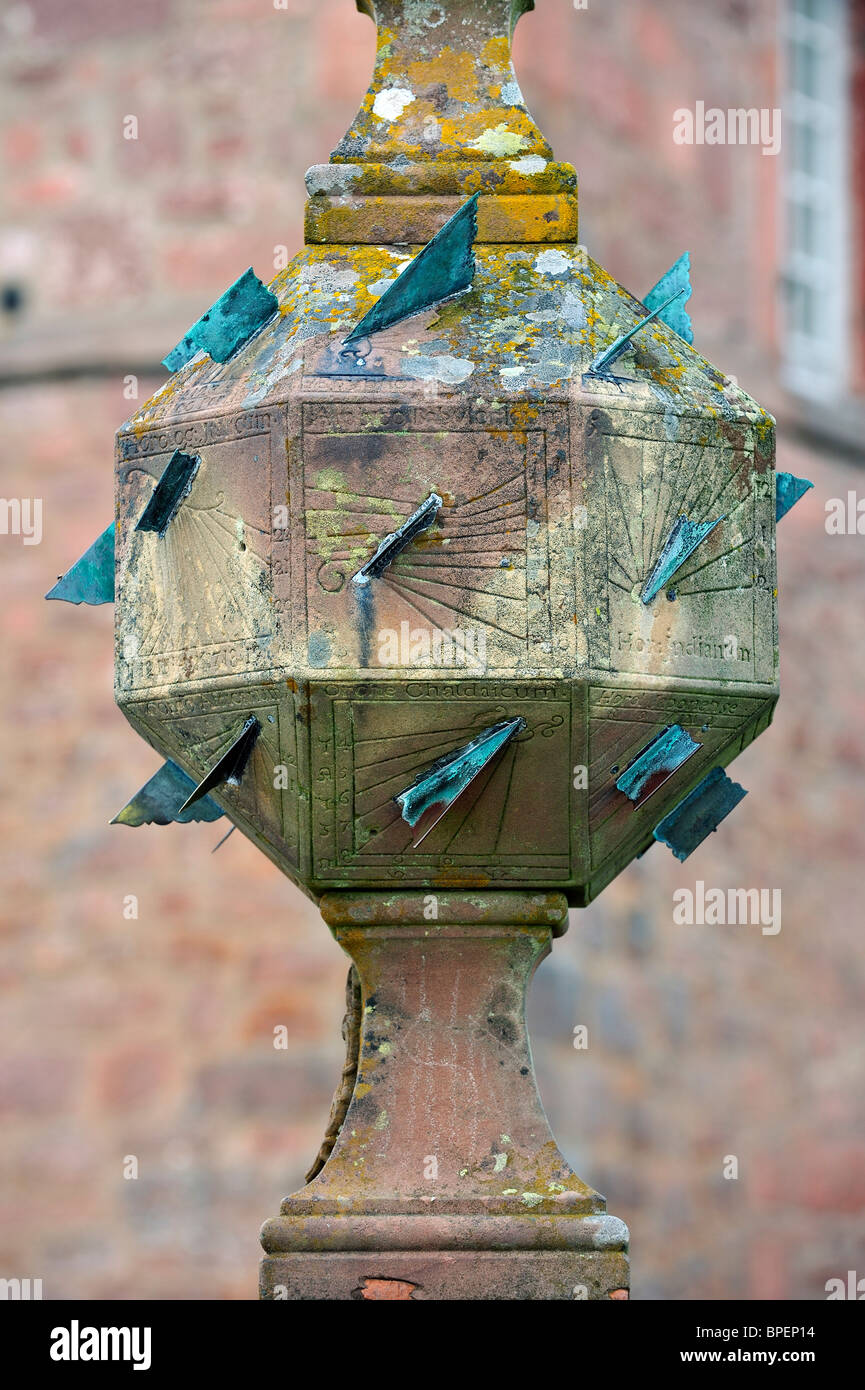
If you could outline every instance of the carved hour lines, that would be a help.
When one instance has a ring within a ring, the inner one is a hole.
[[[387,579],[407,604],[435,626],[447,626],[453,613],[460,618],[474,618],[507,637],[525,639],[525,539],[527,515],[524,472],[520,472],[473,498],[457,501],[443,512],[441,529],[398,557]]]
[[[256,709],[238,705],[237,710],[193,719],[178,719],[177,724],[178,733],[185,732],[187,741],[180,745],[187,756],[204,765],[212,764],[225,754],[237,737],[246,717],[256,715],[261,730],[251,748],[249,763],[256,775],[252,780],[258,783],[260,773],[262,786],[270,781],[270,766],[279,760],[279,739],[276,724],[276,713],[272,706]]]
[[[479,493],[465,498],[442,491],[444,501],[434,524],[416,536],[372,583],[373,589],[389,588],[425,622],[435,628],[453,628],[455,615],[497,631],[506,639],[526,640],[526,539],[527,511],[525,470],[521,469]],[[341,592],[351,571],[368,561],[387,532],[398,529],[417,508],[417,498],[380,498],[347,491],[318,489],[308,493],[307,520],[308,547],[319,586],[329,593]]]
[[[744,474],[749,455],[710,447],[623,438],[605,449],[605,473],[610,533],[608,543],[608,577],[611,587],[630,595],[645,584],[678,517],[686,516],[693,524],[722,521],[701,546],[677,570],[674,586],[676,597],[750,587],[753,583],[749,555],[739,556],[754,537],[743,532],[741,510],[754,501],[751,487]],[[639,476],[632,476],[635,462]],[[706,554],[707,545],[714,553]]]
[[[379,738],[370,741],[373,746],[370,758],[365,767],[367,774],[384,772],[384,776],[364,777],[363,755],[364,741],[359,742],[356,749],[355,799],[356,837],[365,853],[403,852],[411,849],[414,832],[405,822],[394,798],[405,789],[407,779],[424,770],[435,758],[448,752],[462,739],[470,739],[478,735],[478,723],[464,726],[454,726],[436,735],[434,743],[425,742],[429,735],[413,737],[411,751],[383,760],[374,755],[383,740]],[[433,851],[437,854],[448,853],[465,827],[478,800],[484,798],[484,847],[487,852],[497,852],[507,809],[519,745],[514,743],[504,749],[500,757],[484,768],[430,834],[421,854]]]
[[[395,795],[404,789],[406,779],[450,750],[463,738],[467,740],[477,735],[479,730],[477,725],[454,726],[438,732],[411,736],[411,746],[408,751],[381,757],[382,746],[387,740],[381,737],[368,742],[361,740],[355,747],[355,786],[357,792],[365,794],[375,788],[383,788],[393,782],[395,789],[377,804],[366,808],[368,814],[386,807]],[[372,781],[369,776],[371,771],[384,772],[384,776]],[[408,735],[394,735],[394,740],[406,744]],[[364,748],[369,750],[365,759]],[[397,817],[400,809],[395,806]]]
[[[259,592],[256,582],[266,562],[238,536],[249,536],[247,528],[219,510],[218,503],[211,507],[191,507],[188,502],[179,511],[164,536],[139,555],[139,565],[152,567],[161,594],[173,594],[179,587],[188,588],[191,580],[200,597],[193,611],[173,602],[159,603],[151,612],[157,615],[148,628],[142,620],[137,656],[183,650],[190,640],[190,629],[194,630],[196,648],[268,634],[272,624],[264,607],[256,599]]]

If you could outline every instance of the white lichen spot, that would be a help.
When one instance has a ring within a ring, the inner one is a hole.
[[[535,260],[535,269],[542,274],[562,274],[568,271],[571,265],[570,259],[561,251],[555,248],[542,251]]]
[[[442,133],[442,126],[433,118],[425,117],[424,127],[421,133],[421,141],[427,144],[435,144],[440,141]]]
[[[407,106],[413,103],[416,99],[414,93],[410,89],[394,87],[381,91],[376,95],[373,105],[373,113],[381,119],[391,122],[399,118]]]
[[[299,356],[291,359],[286,365],[283,354],[279,353],[260,385],[249,390],[242,403],[244,409],[250,409],[256,406],[276,387],[279,382],[302,368],[304,364],[303,358]]]
[[[394,274],[383,276],[377,280],[368,284],[366,287],[369,293],[380,297],[399,277],[407,266],[411,263],[413,258],[409,257],[402,260],[399,264],[392,268]]]
[[[403,362],[402,371],[404,376],[418,380],[435,380],[447,385],[460,384],[469,378],[476,368],[474,362],[448,355],[431,357],[419,356]]]
[[[391,1051],[391,1045],[387,1042],[382,1042],[377,1049],[380,1054],[384,1056],[390,1055]]]
[[[499,369],[500,376],[506,380],[516,378],[525,373],[527,369],[525,365],[516,365],[518,366],[503,367]]]
[[[543,173],[547,167],[548,161],[539,156],[525,156],[520,159],[510,162],[510,168],[515,172],[528,176]]]
[[[567,327],[574,329],[581,329],[586,326],[587,320],[585,306],[580,295],[572,290],[567,290],[563,297],[560,308],[562,320]]]
[[[544,1199],[542,1194],[531,1192],[523,1192],[521,1198],[522,1203],[530,1208],[534,1207],[543,1202]]]
[[[508,1155],[505,1153],[496,1153],[492,1156],[494,1157],[494,1172],[499,1173],[503,1171],[507,1164],[508,1160]]]
[[[374,1123],[374,1129],[380,1131],[385,1130],[388,1126],[389,1121],[388,1120],[387,1110],[383,1109],[377,1117]]]
[[[362,169],[355,165],[319,165],[311,168],[306,174],[305,183],[307,194],[312,197],[317,194],[338,195],[349,192],[352,184],[362,175]]]
[[[592,1237],[592,1244],[595,1249],[625,1249],[629,1238],[628,1228],[622,1220],[612,1215],[607,1215],[600,1218],[597,1228]]]
[[[502,85],[501,92],[501,98],[506,104],[514,106],[523,104],[523,97],[519,85],[516,81],[511,81]]]
[[[351,289],[357,286],[360,278],[356,270],[351,267],[339,268],[327,262],[317,262],[310,265],[302,266],[300,272],[300,282],[323,294],[332,293],[342,288]]]
[[[385,277],[370,283],[366,287],[367,291],[373,296],[380,297],[389,287],[395,283],[395,278],[389,278]]]
[[[506,124],[502,123],[486,130],[468,144],[496,157],[505,157],[516,154],[524,147],[527,142],[526,138],[517,132],[510,130]]]

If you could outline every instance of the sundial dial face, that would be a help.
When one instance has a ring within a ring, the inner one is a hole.
[[[220,761],[241,733],[248,720],[253,716],[261,726],[238,786],[222,785],[208,793],[240,828],[292,878],[300,878],[303,865],[303,826],[301,818],[297,710],[293,693],[270,682],[258,687],[208,689],[184,693],[168,692],[148,699],[133,698],[124,703],[124,713],[139,733],[198,782]]]
[[[564,683],[435,678],[423,681],[371,681],[351,689],[337,684],[312,687],[313,877],[322,883],[374,881],[379,886],[423,883],[488,885],[493,864],[496,878],[512,884],[547,882],[551,876],[579,877],[584,866],[585,800],[573,788],[572,766],[585,756],[585,723]],[[414,829],[402,816],[396,798],[437,759],[469,741],[500,720],[519,718],[526,723],[485,767],[416,849]]]
[[[192,421],[177,429],[128,435],[121,440],[118,473],[118,602],[127,618],[118,639],[116,677],[118,689],[133,691],[177,683],[178,675],[194,680],[266,670],[271,666],[278,617],[270,597],[272,533],[270,491],[271,440],[269,428],[250,429],[253,421],[241,416],[234,420]],[[181,446],[201,458],[192,483],[163,534],[136,529],[177,446]]]
[[[655,824],[681,800],[684,790],[700,782],[714,766],[725,765],[769,725],[774,707],[774,694],[693,691],[685,688],[647,688],[612,681],[593,684],[588,693],[588,743],[589,749],[587,813],[591,873],[587,898],[593,897],[618,873],[624,855],[630,859],[644,848]],[[616,787],[622,771],[664,730],[678,724],[700,747],[656,793],[634,804]]]
[[[330,433],[304,432],[302,514],[307,560],[306,588],[307,650],[310,667],[333,670],[465,666],[478,671],[550,666],[552,634],[546,521],[550,505],[567,515],[566,479],[547,480],[544,433],[505,427],[495,431],[486,428]],[[404,548],[381,575],[359,590],[350,579],[375,551],[382,537],[401,526],[432,491],[444,500],[435,522]],[[433,645],[434,634],[465,634],[443,654]]]
[[[584,438],[588,502],[587,552],[596,622],[590,622],[589,664],[638,675],[773,683],[776,675],[774,525],[771,462],[753,426],[710,428],[705,420],[681,418],[671,422],[659,414],[596,408],[588,410]],[[648,603],[640,595],[678,518],[685,516],[709,533]]]

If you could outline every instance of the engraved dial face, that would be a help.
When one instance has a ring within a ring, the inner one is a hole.
[[[595,868],[627,851],[629,857],[638,852],[647,835],[664,815],[714,766],[740,751],[770,722],[773,698],[674,690],[629,688],[610,686],[592,686],[589,691],[588,720],[589,759],[586,778],[591,862]],[[641,752],[672,726],[679,726],[695,746],[658,788],[633,800],[620,789],[621,775]]]
[[[774,556],[771,476],[757,457],[747,431],[739,429],[740,438],[708,440],[705,422],[686,419],[667,422],[662,415],[629,416],[625,423],[613,412],[593,411],[586,430],[586,459],[589,495],[587,563],[590,571],[590,665],[619,671],[706,679],[772,682],[775,677],[774,604]],[[659,562],[666,546],[683,528],[681,517],[687,517],[693,548],[659,589],[651,579],[664,571]]]
[[[476,883],[488,882],[492,863],[498,878],[520,882],[546,882],[558,875],[570,876],[572,856],[581,854],[580,807],[569,770],[581,756],[584,725],[574,714],[567,686],[465,680],[455,682],[422,681],[376,682],[349,690],[334,686],[314,687],[310,703],[314,725],[311,747],[314,827],[313,842],[315,878],[326,882],[335,876],[349,881],[414,882],[426,875]],[[524,721],[494,757],[489,759],[446,813],[414,848],[415,830],[403,817],[398,797],[438,759],[505,720]]]
[[[300,864],[301,842],[297,737],[298,723],[291,693],[280,694],[272,688],[207,690],[135,701],[125,706],[128,719],[144,737],[183,769],[197,786],[220,763],[252,720],[259,726],[236,785],[222,780],[208,793],[236,824],[292,876]]]
[[[266,428],[254,432],[256,417],[231,421],[192,422],[181,431],[147,433],[122,439],[123,457],[118,467],[117,604],[124,621],[117,654],[117,687],[130,690],[176,685],[181,678],[194,680],[266,669],[273,661],[276,616],[271,598],[270,433]],[[175,439],[201,460],[163,531],[135,529],[157,493],[157,485],[173,455]]]
[[[573,591],[573,575],[551,575],[548,552],[550,515],[568,518],[568,479],[548,469],[546,431],[508,427],[499,429],[427,430],[329,433],[303,432],[302,537],[306,552],[307,655],[310,667],[340,671],[416,668],[475,672],[537,670],[552,665],[554,648],[552,605],[558,591]],[[442,500],[433,517],[367,584],[351,582],[379,552],[385,538],[398,532],[431,496]],[[558,635],[557,653],[574,648],[573,624]]]

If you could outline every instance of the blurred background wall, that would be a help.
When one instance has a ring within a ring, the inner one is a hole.
[[[258,1226],[299,1183],[319,1144],[342,1059],[343,959],[311,905],[238,834],[212,855],[221,826],[127,829],[106,824],[159,763],[112,706],[112,611],[44,604],[42,595],[112,517],[112,432],[166,376],[157,363],[195,317],[250,263],[266,281],[276,258],[301,246],[304,168],[325,157],[349,123],[371,74],[375,28],[348,0],[74,0],[0,4],[0,490],[5,498],[43,498],[42,544],[0,533],[0,892],[2,896],[0,1078],[0,1278],[42,1278],[45,1298],[254,1298]],[[573,921],[534,983],[529,1013],[541,1093],[563,1151],[632,1229],[635,1298],[824,1298],[826,1279],[865,1272],[865,929],[863,907],[865,728],[865,537],[826,532],[826,501],[864,493],[865,275],[865,6],[861,0],[653,0],[541,0],[516,31],[515,62],[527,103],[558,154],[581,172],[581,240],[619,281],[640,295],[685,248],[693,258],[692,315],[700,349],[779,416],[779,466],[816,483],[778,530],[783,694],[773,728],[734,765],[750,796],[683,867],[658,845]],[[673,924],[673,891],[701,879],[708,885],[782,889],[782,930]],[[676,145],[673,112],[696,104],[782,110],[783,149],[773,157],[754,146]],[[289,1049],[273,1049],[275,1026],[288,1028]],[[579,1024],[588,1027],[588,1049],[571,1045]]]

